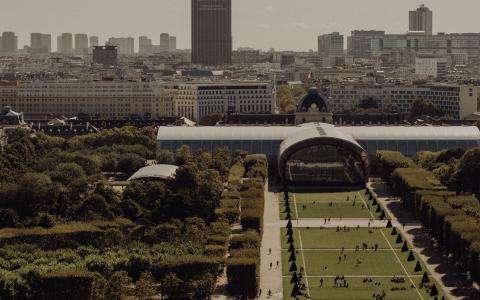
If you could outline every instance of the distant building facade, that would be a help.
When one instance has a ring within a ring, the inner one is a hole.
[[[51,35],[49,34],[35,33],[31,33],[30,52],[30,53],[35,54],[43,54],[50,53],[51,51]]]
[[[107,44],[113,46],[117,46],[118,48],[118,54],[125,55],[133,55],[134,53],[134,47],[135,41],[134,43],[134,38],[130,37],[113,38],[113,37],[108,39]]]
[[[192,64],[217,65],[230,64],[232,56],[232,33],[231,20],[232,22],[231,0],[191,0],[192,36]]]
[[[447,75],[447,61],[444,57],[424,56],[420,56],[415,58],[415,74],[423,79],[433,78],[438,79],[445,79]]]
[[[98,36],[90,36],[89,39],[89,44],[91,48],[96,47],[94,46],[99,46],[99,40]]]
[[[3,32],[1,36],[0,50],[4,53],[13,53],[17,51],[18,49],[18,38],[15,34],[14,32]]]
[[[361,101],[367,98],[372,98],[377,101],[380,108],[389,111],[396,111],[400,113],[406,113],[410,112],[413,102],[418,99],[422,99],[431,102],[448,116],[454,119],[463,119],[478,110],[478,98],[480,87],[472,85],[442,84],[426,84],[422,85],[402,84],[379,84],[357,83],[342,83],[329,85],[329,102],[332,112],[337,113],[353,110],[357,107]]]
[[[271,85],[267,83],[214,83],[210,84],[194,83],[184,83],[180,84],[168,84],[167,91],[173,98],[173,108],[175,116],[183,116],[193,120],[199,121],[205,116],[212,113],[272,113],[275,106],[275,99]]]
[[[169,51],[176,51],[177,49],[177,40],[175,36],[170,36],[169,39]]]
[[[172,114],[171,99],[166,98],[163,85],[159,82],[115,81],[77,81],[53,82],[35,81],[33,82],[22,82],[10,84],[0,84],[0,107],[10,106],[13,110],[22,111],[27,117],[37,116],[60,115],[67,117],[83,114],[98,118],[111,119],[122,119],[134,116],[142,118],[161,118]]]
[[[433,14],[431,10],[427,7],[425,5],[421,5],[420,7],[413,11],[409,11],[409,31],[418,31],[416,32],[423,31],[427,35],[432,35],[433,31]]]
[[[75,53],[80,55],[84,55],[88,54],[88,50],[89,46],[88,41],[89,43],[87,34],[76,34],[74,35],[75,47]]]
[[[106,66],[116,66],[118,63],[118,51],[116,46],[111,46],[107,45],[105,46],[95,46],[93,49],[93,62],[99,64]]]
[[[62,35],[58,37],[57,42],[57,50],[59,53],[66,54],[73,54],[73,35],[70,33],[63,33]]]
[[[318,36],[318,55],[326,57],[340,57],[344,55],[344,36],[339,34],[337,31],[332,33]]]
[[[164,33],[160,34],[160,49],[163,51],[169,51],[170,47],[170,35],[167,33]]]
[[[148,54],[152,53],[152,40],[146,36],[140,36],[139,39],[139,54]]]

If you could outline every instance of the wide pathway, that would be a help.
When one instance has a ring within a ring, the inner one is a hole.
[[[263,231],[263,236],[261,246],[260,284],[260,288],[262,292],[259,299],[283,299],[282,269],[280,231],[279,208],[279,203],[277,198],[277,194],[268,191],[268,185],[266,185],[265,192],[264,226]],[[268,290],[272,291],[272,296],[268,298]],[[277,260],[279,264],[277,268],[276,264]],[[274,266],[270,269],[270,263]],[[269,249],[271,249],[271,254],[269,254]]]
[[[416,253],[425,264],[427,268],[432,275],[441,286],[442,290],[447,294],[450,299],[461,299],[469,296],[475,288],[470,284],[465,283],[465,277],[460,270],[446,260],[442,252],[435,248],[429,235],[423,230],[420,222],[404,209],[399,199],[394,198],[387,192],[383,183],[369,183],[369,185],[377,195],[377,198],[384,208],[391,219],[392,225],[397,227],[402,234],[413,247]]]

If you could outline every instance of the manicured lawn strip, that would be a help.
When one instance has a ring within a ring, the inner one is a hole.
[[[404,274],[403,270],[400,265],[396,261],[393,251],[345,251],[342,254],[341,251],[304,251],[304,255],[306,262],[307,276],[318,276],[343,274],[344,275],[365,275],[376,276],[400,275]],[[347,257],[345,261],[343,259],[344,253]],[[342,258],[340,263],[338,263],[339,256]]]
[[[368,206],[372,207],[372,201],[369,201],[365,194],[365,190],[358,191],[331,193],[290,193],[290,204],[292,219],[296,219],[297,215],[295,209],[295,202],[296,200],[298,213],[300,218],[359,218],[370,219],[372,216],[362,200],[363,197]],[[279,195],[280,207],[280,218],[285,220],[286,216],[283,195]],[[380,214],[375,211],[375,208],[372,208],[372,212],[374,219],[378,219]],[[347,196],[349,200],[347,202]]]
[[[379,231],[384,229],[372,228],[373,229],[364,228],[347,228],[348,231],[341,230],[337,232],[335,228],[312,228],[308,229],[304,228],[300,228],[302,236],[303,246],[304,249],[339,249],[343,247],[347,249],[355,249],[356,244],[362,249],[362,243],[366,242],[369,248],[377,244],[379,248],[389,249],[389,246]],[[282,228],[281,232],[282,236],[282,248],[284,249],[288,248],[286,232],[286,228]],[[294,231],[294,239],[297,244],[298,242],[298,237],[295,229]],[[397,246],[401,249],[401,244]]]
[[[411,287],[411,283],[407,280],[403,283],[392,283],[390,278],[372,278],[373,282],[371,283],[368,282],[364,283],[362,278],[345,278],[350,286],[347,288],[334,288],[334,278],[323,278],[323,287],[320,287],[319,280],[321,279],[313,276],[308,278],[310,285],[309,287],[311,295],[310,294],[311,299],[328,300],[343,300],[347,299],[364,300],[369,300],[374,299],[372,294],[381,294],[383,290],[387,294],[386,299],[404,300],[407,299],[420,299],[415,289]],[[293,287],[290,283],[290,278],[284,277],[283,281],[284,299],[293,299],[290,295]],[[400,288],[404,287],[406,291],[391,291],[392,287]],[[380,286],[375,286],[374,282],[380,282]],[[432,299],[430,298],[425,296],[425,299]],[[304,296],[299,299],[306,299]]]

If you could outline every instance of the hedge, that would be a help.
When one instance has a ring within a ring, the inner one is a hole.
[[[239,185],[245,173],[245,171],[244,164],[240,161],[232,165],[229,171],[228,178],[228,182],[233,185]]]
[[[457,195],[453,192],[448,191],[435,177],[432,172],[417,168],[398,168],[393,173],[391,180],[391,186],[397,195],[400,195],[406,207],[419,218],[426,228],[430,228],[433,236],[444,249],[447,254],[451,255],[463,270],[470,271],[472,277],[475,281],[480,282],[480,265],[479,261],[480,245],[480,234],[478,230],[480,223],[480,205],[477,199],[471,195]]]
[[[67,271],[58,270],[45,273],[41,275],[42,291],[42,299],[57,299],[61,300],[66,299],[77,299],[79,300],[91,298],[93,285],[95,280],[95,275],[90,272],[82,270],[69,270]]]
[[[258,277],[259,271],[259,265],[257,259],[249,258],[233,258],[229,260],[227,266],[227,290],[231,295],[235,295],[243,299],[254,299],[258,294],[259,281]]]
[[[242,234],[233,236],[230,240],[230,249],[255,248],[260,248],[261,239],[259,234],[255,230],[251,230]]]
[[[223,245],[208,245],[208,244],[205,246],[204,255],[211,257],[224,257],[227,253],[227,247]]]
[[[195,278],[200,278],[206,274],[210,274],[216,278],[220,276],[223,271],[223,268],[225,264],[224,260],[219,258],[193,255],[186,256],[169,257],[160,262],[154,263],[151,265],[150,270],[155,278],[159,280],[168,274],[173,273],[182,280],[185,281]]]
[[[376,156],[376,160],[379,170],[381,177],[385,179],[388,182],[390,182],[390,177],[393,171],[398,168],[410,168],[416,166],[412,159],[405,157],[402,153],[394,151],[377,151]]]
[[[97,245],[101,242],[105,230],[112,228],[120,228],[134,226],[131,221],[124,219],[120,219],[110,222],[99,221],[85,222],[78,222],[60,225],[49,228],[38,227],[24,228],[8,228],[0,229],[0,246],[15,244],[33,244],[43,249],[52,250],[63,248],[75,248],[82,245]]]

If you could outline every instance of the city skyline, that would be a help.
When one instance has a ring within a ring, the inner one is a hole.
[[[423,0],[409,0],[398,3],[391,1],[368,0],[361,3],[353,3],[347,0],[331,1],[319,3],[313,0],[303,0],[293,6],[286,0],[246,0],[232,2],[233,24],[233,47],[252,47],[262,49],[274,48],[280,50],[316,50],[316,36],[335,31],[347,35],[354,29],[372,29],[385,30],[391,33],[405,33],[408,29],[408,12],[422,4],[426,5],[434,12],[433,25],[433,32],[473,32],[478,26],[474,13],[480,8],[480,2],[473,0],[465,0],[461,6],[447,1]],[[99,36],[102,42],[110,37],[131,36],[137,40],[134,48],[138,49],[137,37],[146,35],[156,42],[161,32],[170,32],[178,37],[178,49],[190,48],[190,1],[163,0],[161,4],[150,0],[143,1],[141,9],[136,11],[143,17],[137,19],[130,13],[135,10],[134,4],[123,1],[115,1],[115,16],[109,16],[109,22],[105,22],[105,12],[111,9],[112,0],[106,0],[99,3],[89,0],[77,5],[56,0],[48,0],[38,3],[22,0],[6,2],[0,14],[0,31],[15,31],[19,38],[18,46],[29,45],[30,32],[45,32],[56,36],[63,32],[82,33]],[[54,23],[42,22],[45,18],[58,20]],[[84,22],[81,16],[88,16],[89,22]],[[46,10],[55,4],[56,10]],[[54,41],[51,49],[57,49]],[[328,13],[321,12],[328,8]]]

